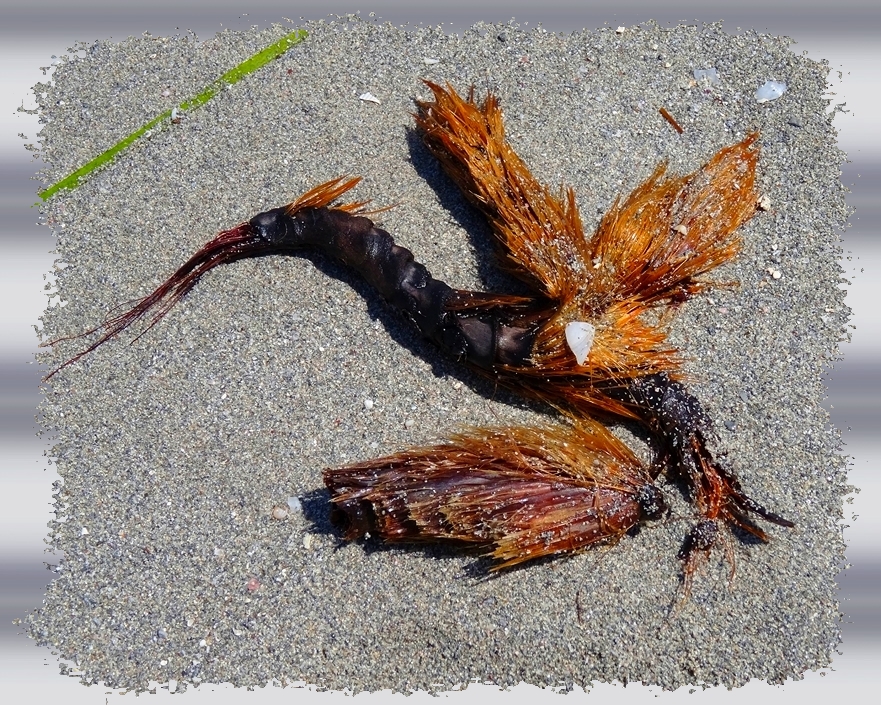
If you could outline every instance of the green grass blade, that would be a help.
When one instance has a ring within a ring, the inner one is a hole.
[[[288,34],[283,38],[250,57],[218,78],[193,97],[177,106],[178,110],[185,111],[200,107],[206,103],[225,87],[234,84],[284,53],[293,46],[303,41],[309,34],[304,30],[297,30]],[[39,197],[45,201],[60,190],[76,188],[81,178],[114,159],[117,155],[139,138],[171,117],[172,110],[167,110],[127,136],[69,175],[39,193]]]

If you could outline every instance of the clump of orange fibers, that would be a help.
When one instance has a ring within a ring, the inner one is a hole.
[[[696,172],[680,177],[667,177],[664,164],[630,194],[614,203],[593,234],[585,234],[571,187],[554,194],[536,179],[506,140],[499,101],[491,94],[478,106],[472,91],[465,100],[451,88],[425,82],[434,94],[434,101],[417,101],[416,121],[424,133],[425,143],[469,200],[485,214],[498,241],[502,263],[532,289],[536,300],[527,318],[515,307],[511,308],[510,321],[535,327],[535,341],[530,365],[498,370],[501,382],[556,405],[587,413],[598,410],[631,417],[633,412],[595,386],[661,372],[675,373],[682,363],[676,350],[667,344],[663,326],[645,316],[649,308],[685,298],[709,285],[701,277],[736,255],[741,244],[736,232],[756,211],[755,171],[758,158],[757,132],[720,151]],[[566,343],[565,326],[572,321],[586,321],[596,328],[588,358],[579,365]]]

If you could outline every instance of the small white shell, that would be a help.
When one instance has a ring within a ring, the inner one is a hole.
[[[434,65],[440,63],[440,60],[435,58],[424,57],[423,59],[423,63],[427,65]]]
[[[786,83],[774,81],[767,81],[756,91],[755,96],[758,103],[762,103],[772,101],[781,97],[787,89]]]
[[[377,103],[375,104],[379,104],[382,102],[377,98],[370,92],[367,92],[360,95],[359,99],[363,101]]]
[[[578,365],[583,365],[588,356],[594,340],[595,332],[595,327],[589,323],[580,321],[574,321],[567,324],[565,331],[566,339],[568,345],[575,357]]]

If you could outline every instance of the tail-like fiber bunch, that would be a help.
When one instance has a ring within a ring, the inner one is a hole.
[[[335,521],[344,527],[346,538],[353,539],[373,531],[389,541],[454,541],[482,547],[497,561],[495,569],[505,568],[542,556],[578,551],[597,543],[614,541],[644,519],[657,518],[665,508],[662,496],[633,454],[605,428],[588,419],[574,425],[537,428],[474,429],[454,435],[448,442],[431,447],[410,449],[395,455],[324,472],[325,485],[331,490]]]
[[[77,339],[103,331],[100,337],[92,344],[66,361],[47,375],[45,379],[49,379],[60,370],[77,361],[146,316],[152,313],[149,323],[134,340],[146,333],[160,320],[188,293],[207,272],[220,265],[275,252],[279,248],[257,237],[249,223],[245,222],[222,232],[203,246],[185,263],[150,294],[137,301],[133,306],[124,312],[109,318],[96,327],[77,335],[58,338],[42,343],[40,347],[48,347],[64,341]],[[360,177],[347,178],[341,177],[316,186],[285,207],[286,211],[292,215],[303,209],[326,207],[359,183]],[[340,210],[350,213],[359,213],[369,201],[361,201],[335,206]]]
[[[152,312],[152,317],[146,328],[137,336],[135,340],[152,328],[182,298],[190,291],[204,274],[219,265],[256,255],[260,244],[253,236],[247,223],[243,223],[229,230],[224,231],[203,246],[182,266],[150,294],[139,300],[127,311],[109,318],[98,326],[80,334],[56,339],[42,343],[41,347],[52,346],[62,341],[73,340],[104,330],[102,335],[92,344],[66,361],[47,375],[45,379],[49,379],[61,370],[97,348]]]

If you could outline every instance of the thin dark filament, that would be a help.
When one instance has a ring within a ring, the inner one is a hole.
[[[104,334],[95,342],[48,374],[44,379],[48,380],[60,370],[78,360],[117,335],[153,311],[149,324],[131,342],[136,341],[164,317],[196,284],[205,273],[217,266],[271,251],[272,245],[257,238],[252,232],[249,223],[242,223],[234,228],[224,231],[207,243],[170,277],[149,295],[139,300],[128,311],[109,318],[96,327],[77,335],[59,338],[42,343],[41,347],[52,346],[60,342],[77,339],[104,330]]]

